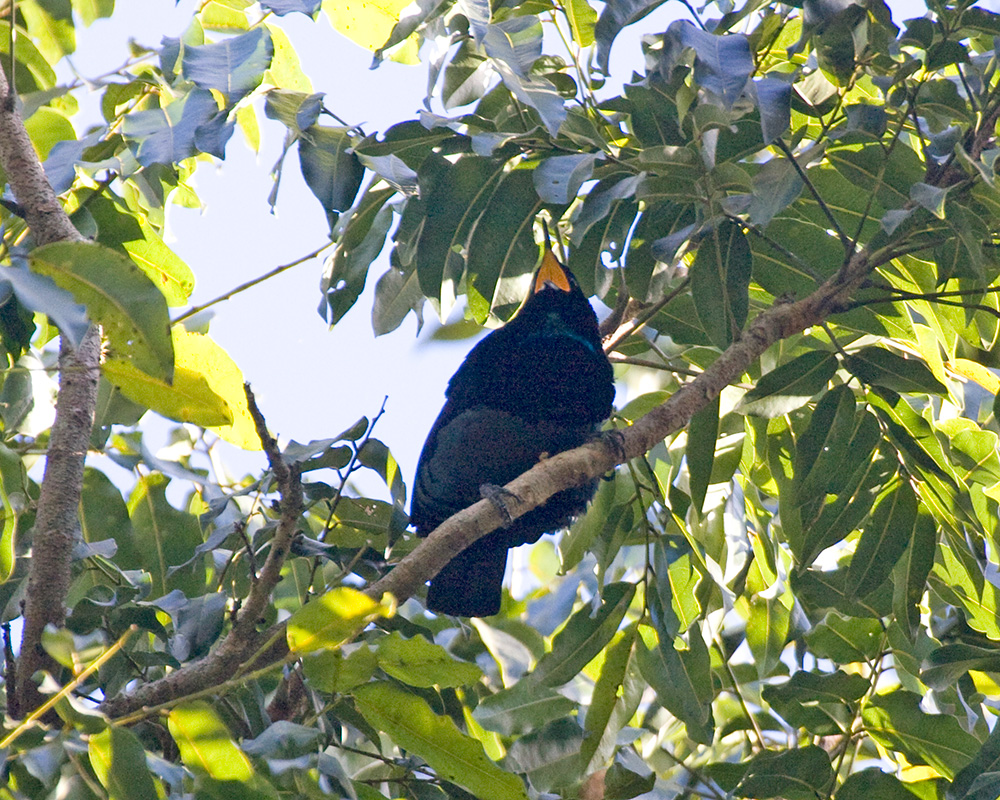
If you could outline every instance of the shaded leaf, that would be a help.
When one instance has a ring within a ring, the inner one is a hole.
[[[839,365],[835,354],[818,350],[805,353],[765,374],[742,399],[736,409],[740,413],[771,418],[780,416],[802,406],[826,386]]]
[[[506,736],[518,735],[541,727],[548,722],[568,715],[578,706],[575,702],[549,688],[532,684],[528,681],[519,681],[511,687],[500,691],[481,700],[473,713],[473,717],[482,727]]]
[[[614,583],[605,587],[602,593],[602,606],[592,615],[590,606],[585,606],[576,612],[553,640],[552,650],[539,661],[529,679],[533,684],[549,687],[555,687],[567,683],[611,641],[633,598],[635,586],[628,583]]]
[[[949,389],[936,379],[930,369],[923,362],[913,358],[905,358],[885,348],[872,346],[864,348],[848,357],[846,365],[849,370],[866,383],[885,387],[899,393],[918,393],[923,392],[943,395],[947,395]]]
[[[136,159],[144,166],[148,167],[154,164],[173,164],[197,154],[196,138],[199,128],[212,120],[219,110],[215,99],[207,89],[195,89],[162,108],[133,112],[123,119],[122,132],[126,139],[133,147]]]
[[[739,225],[726,221],[715,228],[699,247],[691,269],[691,290],[701,324],[717,347],[724,349],[737,338],[746,321],[749,304],[748,290],[752,268],[752,253],[746,238]]]
[[[352,141],[347,128],[314,125],[301,133],[298,143],[300,167],[305,181],[326,212],[333,225],[338,213],[349,208],[355,199],[364,175],[364,168],[355,154],[351,151]]]
[[[746,775],[734,792],[738,797],[757,798],[781,797],[790,800],[811,800],[823,794],[834,778],[834,773],[828,754],[818,746],[809,745],[804,747],[777,752],[766,752],[757,754],[748,762]]]
[[[902,751],[911,762],[928,764],[950,780],[966,766],[980,749],[979,741],[963,729],[956,718],[942,714],[927,714],[920,709],[920,696],[901,689],[872,697],[863,707],[862,718],[870,735],[883,746]]]

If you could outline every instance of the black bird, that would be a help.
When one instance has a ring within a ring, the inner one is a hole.
[[[410,518],[419,536],[426,536],[444,520],[517,477],[544,457],[585,444],[610,414],[614,397],[613,370],[602,348],[596,315],[574,278],[547,247],[534,279],[533,291],[512,320],[477,343],[449,382],[444,406],[429,433],[418,462]],[[585,508],[597,487],[597,481],[562,491],[502,529],[494,531],[456,555],[431,582],[426,603],[432,611],[463,616],[490,616],[499,611],[508,548],[537,541],[542,534],[564,527]]]

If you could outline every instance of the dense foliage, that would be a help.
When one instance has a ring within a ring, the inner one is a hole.
[[[367,4],[346,0],[215,0],[198,4],[190,25],[152,51],[137,45],[119,73],[60,86],[53,71],[95,19],[115,14],[114,0],[20,0],[0,29],[0,57],[38,158],[79,235],[39,236],[37,199],[8,190],[1,205],[0,584],[8,710],[0,736],[0,798],[318,797],[511,800],[524,797],[995,798],[1000,791],[1000,570],[1000,458],[994,397],[1000,388],[1000,187],[997,183],[1000,15],[967,2],[929,2],[910,18],[883,0],[713,3],[643,37],[644,70],[613,91],[606,72],[617,33],[644,20],[663,0],[417,0]],[[331,227],[320,312],[334,325],[353,309],[379,253],[390,253],[375,290],[374,329],[387,334],[427,304],[443,319],[461,301],[471,322],[498,325],[524,296],[545,219],[585,291],[608,306],[605,343],[629,393],[613,419],[628,456],[568,533],[533,546],[521,591],[489,619],[435,618],[407,590],[383,599],[378,584],[405,555],[422,584],[435,537],[422,544],[406,529],[406,477],[366,419],[329,422],[344,433],[269,451],[272,471],[225,485],[190,459],[220,437],[250,449],[260,446],[238,368],[185,311],[194,276],[163,241],[166,205],[198,203],[190,176],[234,147],[256,146],[262,125],[281,129]],[[295,12],[323,19],[382,58],[429,67],[428,111],[371,137],[339,120],[301,70],[281,17]],[[39,368],[52,364],[56,333],[73,346],[85,341],[89,320],[103,329],[101,376],[81,493],[30,468],[64,445]],[[48,501],[44,489],[80,508],[67,590],[27,583],[49,535],[34,523]],[[169,461],[143,444],[147,410],[181,422]],[[14,681],[27,652],[45,658],[40,696]],[[379,474],[385,495],[361,498],[347,488],[358,469]],[[79,106],[98,98],[105,124],[81,132],[72,123]],[[0,141],[4,181],[14,185],[27,160]],[[57,620],[32,640],[32,598]],[[131,485],[111,481],[96,453],[132,471]]]

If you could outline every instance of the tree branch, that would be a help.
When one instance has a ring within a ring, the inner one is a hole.
[[[159,680],[138,687],[130,694],[108,699],[100,708],[105,714],[116,717],[192,694],[223,682],[251,664],[262,666],[280,660],[287,651],[283,626],[259,633],[257,625],[278,582],[303,510],[301,483],[297,469],[285,463],[275,441],[268,432],[264,418],[256,404],[254,396],[248,384],[244,387],[250,413],[277,484],[280,498],[280,519],[265,562],[243,602],[233,627],[220,644],[206,657]],[[263,645],[265,652],[259,652]]]
[[[82,487],[83,472],[94,416],[99,373],[100,339],[98,328],[92,326],[76,351],[63,337],[59,348],[60,386],[32,540],[32,550],[24,611],[24,623],[14,692],[9,694],[9,714],[18,719],[40,705],[43,699],[31,677],[38,669],[53,665],[41,647],[41,634],[47,624],[62,625],[65,619],[64,601],[70,585],[72,549],[79,526],[77,511]],[[4,73],[0,70],[0,163],[29,227],[36,246],[57,241],[83,241],[48,182],[26,130]]]

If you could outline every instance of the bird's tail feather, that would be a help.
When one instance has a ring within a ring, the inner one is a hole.
[[[458,616],[481,617],[490,616],[499,612],[501,603],[503,577],[506,564],[507,550],[504,543],[492,535],[488,535],[454,557],[431,581],[427,599],[427,607],[434,612]]]

